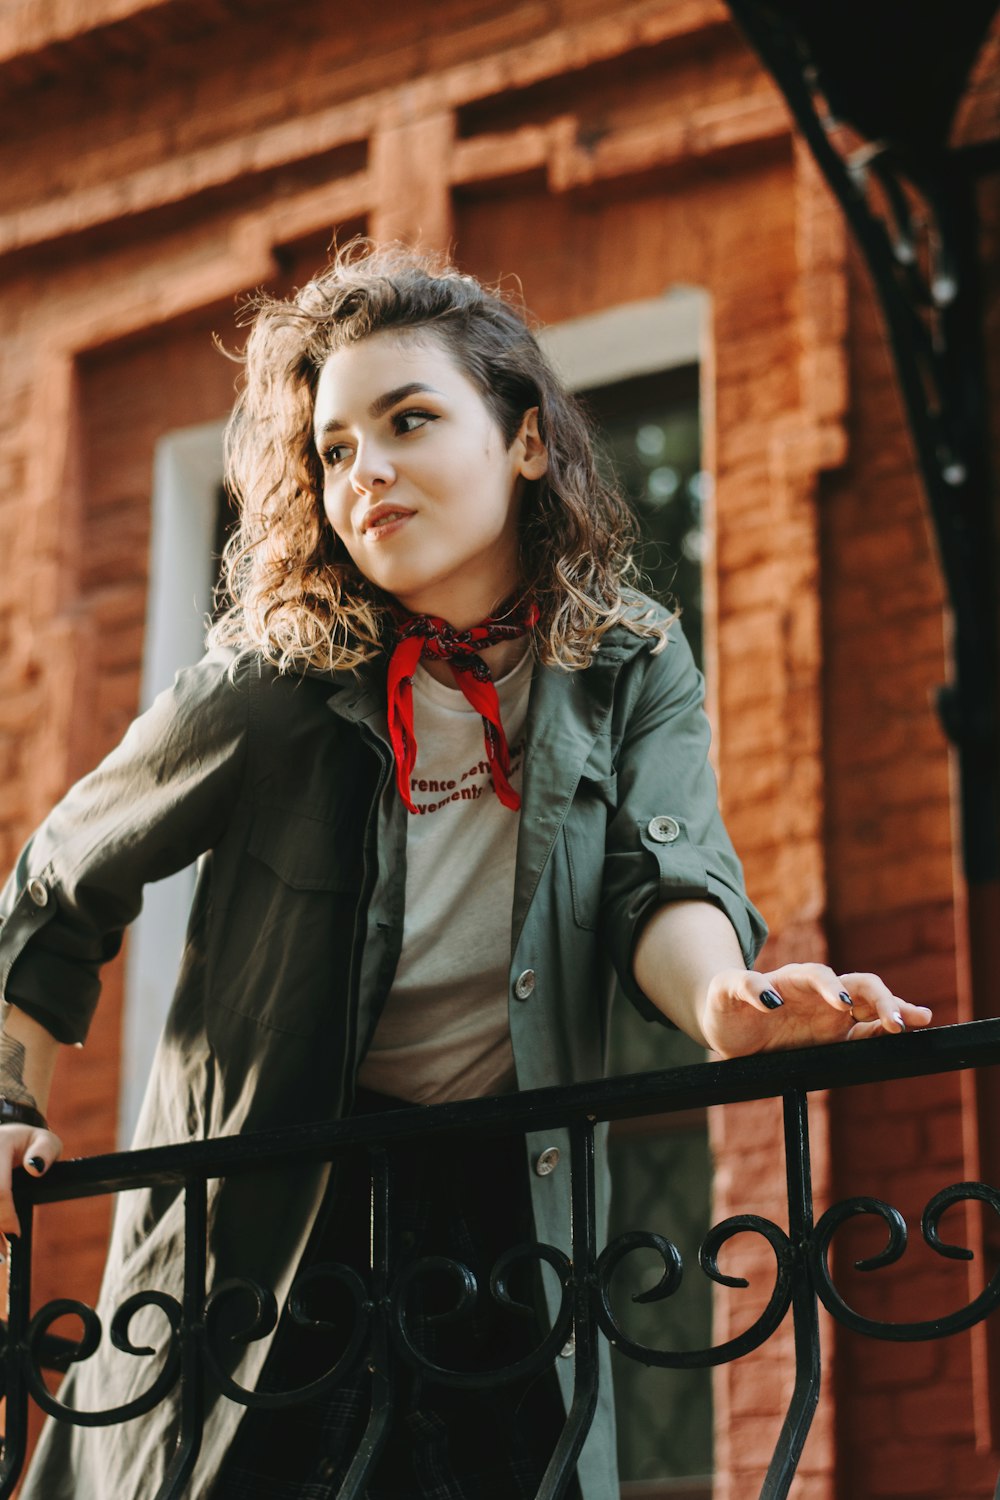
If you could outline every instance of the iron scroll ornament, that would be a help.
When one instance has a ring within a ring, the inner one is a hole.
[[[908,1228],[900,1212],[876,1197],[858,1196],[835,1203],[821,1216],[805,1249],[817,1295],[826,1310],[840,1323],[865,1336],[892,1342],[918,1342],[951,1336],[977,1325],[1000,1305],[1000,1269],[968,1306],[943,1317],[911,1322],[888,1322],[867,1317],[851,1308],[833,1283],[829,1265],[829,1248],[838,1229],[851,1218],[869,1214],[884,1221],[889,1235],[883,1251],[855,1262],[855,1268],[866,1273],[898,1262],[908,1245]],[[946,1211],[959,1202],[981,1201],[1000,1216],[1000,1192],[980,1182],[957,1182],[937,1193],[927,1204],[920,1219],[923,1241],[939,1256],[966,1261],[973,1259],[973,1251],[940,1240],[939,1224]]]
[[[196,1332],[202,1332],[205,1368],[224,1395],[249,1409],[278,1409],[313,1399],[350,1378],[370,1347],[374,1323],[391,1314],[392,1337],[403,1358],[439,1383],[483,1389],[529,1377],[552,1364],[572,1327],[571,1262],[562,1252],[546,1244],[523,1244],[504,1252],[491,1273],[489,1290],[495,1301],[516,1315],[533,1316],[535,1309],[514,1299],[506,1282],[513,1265],[531,1259],[551,1265],[559,1280],[561,1297],[555,1321],[533,1351],[514,1363],[497,1369],[477,1372],[447,1369],[434,1363],[421,1351],[409,1327],[406,1296],[420,1276],[443,1270],[459,1285],[457,1304],[429,1321],[456,1321],[470,1311],[481,1291],[474,1273],[460,1262],[437,1256],[425,1257],[404,1268],[388,1299],[373,1299],[361,1277],[353,1268],[328,1261],[309,1268],[296,1279],[287,1299],[287,1315],[295,1325],[336,1339],[342,1348],[328,1370],[307,1384],[287,1390],[253,1390],[243,1386],[226,1371],[225,1361],[213,1346],[221,1340],[245,1346],[271,1336],[279,1323],[275,1294],[250,1278],[230,1278],[218,1284],[205,1300],[203,1318]],[[56,1399],[42,1379],[43,1351],[54,1323],[67,1316],[76,1316],[81,1323],[81,1337],[65,1343],[64,1366],[84,1363],[97,1353],[105,1333],[97,1310],[80,1300],[64,1298],[50,1301],[33,1316],[26,1335],[26,1378],[31,1395],[47,1414],[76,1426],[112,1426],[146,1414],[170,1393],[179,1376],[184,1330],[180,1303],[166,1293],[151,1290],[134,1293],[116,1311],[110,1325],[110,1342],[115,1349],[133,1356],[160,1360],[160,1368],[149,1388],[130,1401],[102,1411],[77,1410]],[[353,1322],[347,1331],[309,1313],[307,1295],[323,1282],[336,1282],[346,1290],[353,1305]],[[133,1342],[128,1329],[135,1315],[150,1307],[164,1314],[169,1338],[161,1349]],[[240,1300],[249,1307],[249,1318],[220,1334],[221,1314]]]
[[[698,1256],[702,1270],[717,1285],[739,1288],[748,1286],[746,1279],[725,1275],[718,1269],[718,1252],[726,1242],[742,1232],[758,1232],[772,1248],[776,1262],[776,1279],[767,1305],[749,1328],[724,1344],[693,1351],[662,1350],[638,1343],[626,1334],[611,1304],[610,1283],[614,1272],[627,1255],[641,1248],[656,1250],[664,1264],[663,1276],[655,1286],[633,1296],[635,1302],[650,1303],[673,1297],[682,1283],[683,1264],[679,1251],[668,1239],[648,1231],[629,1231],[608,1245],[598,1260],[598,1322],[606,1337],[620,1353],[643,1364],[668,1368],[698,1368],[720,1365],[742,1357],[768,1340],[783,1320],[791,1303],[796,1270],[806,1269],[819,1301],[834,1318],[857,1333],[885,1341],[918,1342],[951,1336],[977,1325],[1000,1306],[1000,1269],[969,1305],[943,1317],[909,1322],[891,1322],[869,1318],[853,1309],[835,1286],[829,1264],[829,1253],[836,1231],[850,1219],[867,1214],[883,1220],[889,1235],[882,1251],[854,1263],[857,1269],[867,1273],[896,1263],[906,1251],[909,1236],[906,1221],[897,1209],[875,1197],[858,1196],[835,1203],[826,1211],[798,1249],[775,1223],[755,1215],[738,1215],[713,1227],[704,1239]],[[967,1261],[973,1259],[973,1251],[941,1240],[939,1223],[948,1209],[961,1202],[981,1201],[1000,1216],[1000,1192],[980,1182],[959,1182],[939,1191],[928,1203],[921,1217],[921,1234],[928,1247],[943,1258]]]
[[[665,1269],[658,1284],[633,1296],[633,1302],[648,1303],[665,1300],[677,1293],[683,1279],[683,1260],[676,1246],[662,1236],[648,1231],[628,1231],[609,1243],[599,1257],[597,1268],[599,1326],[614,1348],[627,1357],[649,1366],[683,1369],[705,1368],[724,1364],[751,1352],[769,1339],[785,1317],[791,1302],[796,1251],[786,1232],[771,1221],[754,1214],[733,1216],[710,1229],[699,1249],[699,1263],[704,1274],[717,1285],[744,1289],[750,1284],[745,1278],[729,1276],[719,1270],[718,1255],[723,1246],[740,1233],[756,1233],[763,1237],[774,1253],[776,1265],[775,1281],[766,1306],[747,1330],[722,1344],[693,1351],[655,1349],[637,1342],[626,1333],[612,1308],[610,1284],[615,1271],[627,1255],[639,1249],[651,1249],[659,1254]]]
[[[326,1282],[345,1288],[353,1305],[353,1319],[341,1352],[323,1374],[303,1385],[286,1390],[250,1389],[238,1383],[224,1368],[212,1345],[221,1308],[241,1296],[250,1300],[253,1310],[250,1322],[224,1336],[232,1344],[247,1345],[268,1337],[277,1328],[278,1312],[274,1293],[249,1278],[230,1278],[218,1284],[205,1301],[205,1364],[223,1394],[248,1409],[275,1410],[313,1399],[343,1383],[355,1371],[368,1345],[374,1304],[360,1275],[351,1267],[332,1262],[323,1262],[304,1270],[296,1279],[287,1298],[287,1315],[295,1326],[333,1337],[338,1331],[333,1323],[309,1314],[307,1294]]]
[[[162,1292],[149,1290],[138,1292],[127,1298],[116,1311],[110,1324],[110,1341],[114,1348],[131,1356],[155,1358],[159,1352],[151,1346],[134,1344],[128,1331],[136,1313],[151,1307],[159,1309],[166,1319],[169,1335],[162,1357],[162,1367],[147,1390],[130,1401],[104,1411],[80,1410],[68,1406],[51,1394],[42,1377],[42,1347],[53,1324],[63,1316],[77,1316],[82,1324],[82,1338],[63,1356],[67,1365],[78,1364],[91,1358],[101,1344],[103,1333],[101,1318],[92,1307],[76,1299],[54,1299],[39,1310],[29,1324],[26,1338],[25,1377],[28,1388],[36,1403],[49,1415],[76,1426],[100,1427],[120,1424],[151,1412],[169,1393],[178,1379],[181,1359],[182,1311],[176,1299]]]
[[[129,1401],[100,1411],[76,1409],[59,1400],[46,1386],[42,1373],[50,1328],[59,1320],[70,1315],[80,1319],[81,1335],[77,1341],[64,1341],[63,1367],[80,1364],[94,1357],[103,1340],[102,1320],[94,1308],[77,1299],[61,1298],[49,1302],[32,1317],[25,1339],[25,1379],[32,1397],[47,1415],[79,1427],[105,1427],[124,1423],[149,1413],[169,1395],[180,1375],[183,1340],[203,1334],[204,1366],[226,1397],[250,1409],[274,1409],[295,1405],[331,1389],[351,1375],[368,1344],[373,1308],[363,1281],[352,1268],[325,1262],[305,1270],[296,1280],[287,1299],[288,1316],[296,1326],[333,1334],[333,1327],[308,1313],[308,1293],[325,1280],[345,1286],[353,1304],[354,1318],[341,1351],[325,1374],[305,1385],[285,1391],[248,1389],[232,1378],[214,1347],[221,1309],[241,1297],[252,1305],[251,1320],[222,1335],[228,1343],[246,1345],[267,1337],[277,1326],[277,1304],[273,1293],[247,1278],[231,1278],[217,1285],[205,1300],[203,1318],[198,1328],[185,1330],[180,1302],[165,1293],[149,1289],[132,1294],[117,1309],[110,1323],[110,1344],[121,1353],[158,1360],[161,1366],[147,1389]],[[134,1343],[128,1330],[137,1313],[150,1308],[159,1309],[166,1322],[167,1338],[162,1348]]]
[[[508,1365],[487,1371],[450,1370],[429,1358],[419,1347],[411,1330],[407,1304],[409,1292],[419,1278],[435,1271],[447,1274],[457,1286],[457,1300],[452,1307],[426,1320],[430,1322],[453,1322],[471,1312],[481,1292],[475,1274],[461,1262],[442,1256],[426,1256],[412,1263],[399,1276],[391,1298],[393,1339],[403,1360],[437,1383],[472,1389],[486,1389],[530,1377],[549,1367],[565,1344],[573,1324],[573,1266],[565,1254],[549,1244],[537,1242],[514,1246],[499,1257],[491,1273],[489,1290],[495,1302],[517,1315],[534,1318],[535,1309],[511,1296],[507,1277],[516,1264],[533,1260],[551,1266],[559,1280],[560,1303],[551,1327],[532,1351]]]

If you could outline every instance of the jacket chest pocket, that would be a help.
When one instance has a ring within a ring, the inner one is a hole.
[[[362,884],[361,840],[347,828],[313,820],[274,806],[256,808],[228,908],[222,919],[223,936],[212,967],[210,982],[213,1003],[272,1031],[310,1037],[338,1011],[344,1013],[354,922]]]
[[[607,825],[616,805],[617,795],[617,777],[613,774],[608,776],[582,776],[563,826],[562,835],[566,852],[573,911],[577,925],[587,930],[596,930],[599,922],[603,881]]]

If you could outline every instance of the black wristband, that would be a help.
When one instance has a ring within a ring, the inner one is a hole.
[[[9,1123],[26,1125],[44,1129],[48,1128],[47,1122],[43,1114],[35,1107],[26,1103],[0,1097],[0,1125]]]

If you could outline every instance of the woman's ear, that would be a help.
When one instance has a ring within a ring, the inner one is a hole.
[[[530,480],[537,480],[547,472],[548,464],[547,451],[539,433],[538,420],[539,407],[528,408],[524,415],[513,445],[519,458],[518,467],[519,475]]]

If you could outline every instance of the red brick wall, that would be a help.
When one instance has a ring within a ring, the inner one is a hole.
[[[485,276],[516,272],[537,315],[553,321],[693,282],[711,292],[713,321],[703,369],[707,456],[716,475],[707,650],[725,810],[755,897],[773,924],[766,964],[801,955],[881,970],[898,991],[956,1017],[955,873],[948,758],[928,697],[945,672],[943,599],[909,445],[868,282],[810,157],[792,140],[784,107],[717,0],[513,7],[501,17],[471,0],[358,16],[346,32],[317,0],[302,0],[278,26],[262,0],[107,0],[84,8],[64,0],[16,26],[0,17],[0,327],[0,534],[9,582],[0,603],[0,856],[9,865],[22,838],[61,790],[115,740],[137,705],[144,618],[152,451],[162,433],[225,414],[234,370],[210,345],[213,330],[232,340],[234,297],[260,283],[296,285],[319,263],[332,231],[414,235],[453,245],[462,264]],[[996,1458],[975,1455],[969,1415],[980,1377],[969,1340],[898,1350],[824,1328],[827,1385],[793,1495],[803,1500],[849,1495],[987,1496]],[[869,1190],[917,1213],[933,1190],[966,1174],[960,1086],[952,1079],[814,1097],[812,1123],[817,1198]],[[718,1500],[756,1494],[791,1390],[790,1341],[784,1335],[717,1377]],[[122,969],[114,965],[89,1046],[61,1060],[53,1113],[73,1153],[108,1149],[115,1133]],[[717,1211],[785,1216],[778,1106],[748,1105],[716,1113]],[[36,1297],[92,1294],[99,1272],[107,1209],[84,1203],[44,1214]],[[964,1301],[964,1271],[914,1249],[904,1264],[855,1289],[896,1316]],[[719,1293],[717,1336],[745,1327],[772,1284],[767,1252],[736,1244],[726,1265],[753,1276],[750,1293]],[[982,75],[963,127],[969,139],[988,139],[995,82]],[[862,1229],[838,1242],[837,1271],[848,1273]],[[997,238],[997,193],[987,186],[983,206],[991,243]],[[988,318],[1000,307],[994,272]]]

